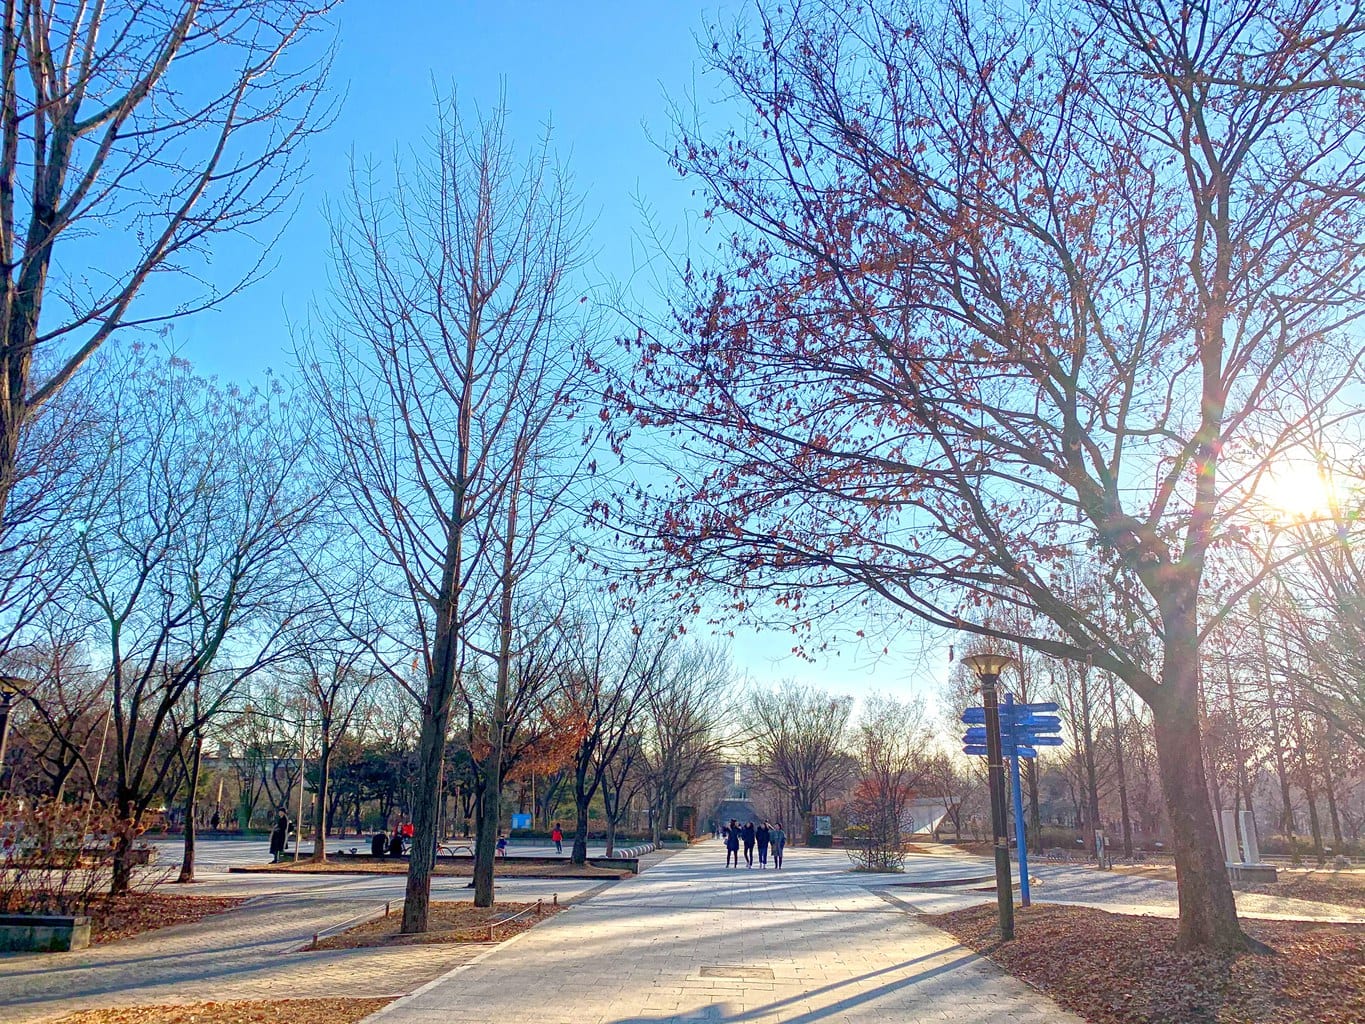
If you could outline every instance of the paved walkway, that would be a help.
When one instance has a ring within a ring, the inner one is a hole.
[[[196,895],[247,895],[253,898],[237,910],[74,953],[0,956],[0,1019],[7,1024],[24,1024],[54,1018],[77,1009],[238,999],[397,996],[407,993],[489,949],[484,945],[420,945],[378,949],[299,951],[316,931],[332,928],[402,897],[404,877],[237,875],[205,871],[206,881],[190,889]],[[563,901],[601,883],[592,880],[505,880],[499,884],[500,899],[529,902],[557,892]],[[435,879],[433,896],[445,900],[471,898],[463,879]]]
[[[639,877],[617,885],[525,933],[368,1019],[376,1024],[416,1024],[532,1020],[540,1024],[668,1024],[685,1021],[720,1021],[859,1024],[884,1021],[1078,1024],[1078,1018],[864,886],[865,876],[851,875],[843,852],[793,850],[783,872],[722,868],[719,844],[707,843],[668,858]]]
[[[648,855],[642,876],[604,887],[596,880],[500,880],[500,900],[593,897],[501,946],[424,946],[299,953],[310,936],[402,896],[403,876],[232,874],[206,867],[194,894],[252,896],[240,910],[71,954],[0,956],[0,1004],[5,1024],[30,1024],[80,1008],[232,999],[310,996],[398,996],[418,990],[372,1019],[378,1024],[534,1020],[539,1024],[661,1024],[684,1021],[815,1022],[1071,1022],[1078,1020],[918,919],[912,911],[938,912],[995,899],[989,891],[914,889],[904,882],[989,873],[990,861],[966,855],[911,857],[904,876],[852,875],[843,852],[791,849],[786,871],[725,870],[721,845],[709,841],[684,852]],[[1117,912],[1175,915],[1174,883],[1080,866],[1042,865],[1035,900],[1083,904]],[[1270,896],[1238,894],[1239,908],[1250,916],[1362,921],[1362,911]],[[439,878],[432,888],[437,899],[470,899],[462,878]]]
[[[1170,881],[1118,871],[1102,871],[1087,865],[1030,864],[1030,874],[1034,881],[1031,893],[1033,901],[1095,907],[1112,913],[1174,918],[1178,912],[1176,883]],[[1365,909],[1273,895],[1239,892],[1234,894],[1240,916],[1250,919],[1291,920],[1339,923],[1365,923]],[[883,887],[922,913],[942,913],[975,903],[994,900],[994,892],[922,889],[907,884],[923,876],[929,864],[941,858],[910,858],[905,879],[888,877]],[[983,858],[975,859],[991,875],[994,866]],[[961,857],[950,860],[962,869]],[[1015,882],[1017,899],[1018,882],[1016,873]]]

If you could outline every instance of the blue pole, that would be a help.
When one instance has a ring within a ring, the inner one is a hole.
[[[1012,694],[1004,694],[1005,713],[1011,718],[1013,736],[1009,745],[1010,755],[1009,761],[1015,832],[1019,866],[1021,905],[1027,907],[1031,905],[1026,843],[1026,835],[1023,811],[1020,766],[1017,752],[1018,730],[1014,715]]]

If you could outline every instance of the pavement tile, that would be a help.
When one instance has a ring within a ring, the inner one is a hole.
[[[521,936],[518,941],[370,1017],[372,1024],[423,1024],[437,1017],[461,1021],[463,1007],[477,1004],[484,1020],[555,1019],[566,1009],[573,1024],[662,1024],[673,1021],[759,1024],[880,1023],[885,1020],[966,1022],[1038,1019],[1060,1024],[1080,1022],[1043,996],[905,911],[892,906],[865,886],[865,876],[850,876],[844,856],[798,850],[783,872],[725,871],[707,843],[674,856]],[[558,1007],[527,1007],[524,994],[544,978],[553,978]]]

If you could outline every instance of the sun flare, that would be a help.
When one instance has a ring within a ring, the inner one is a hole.
[[[1281,519],[1302,520],[1319,519],[1330,515],[1337,504],[1335,492],[1328,475],[1319,465],[1303,460],[1284,461],[1270,469],[1262,479],[1258,488],[1258,496],[1269,514]]]

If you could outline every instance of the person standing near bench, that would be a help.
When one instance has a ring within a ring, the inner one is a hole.
[[[783,856],[786,838],[781,822],[779,820],[769,834],[772,847],[774,865],[775,869],[782,869]]]

